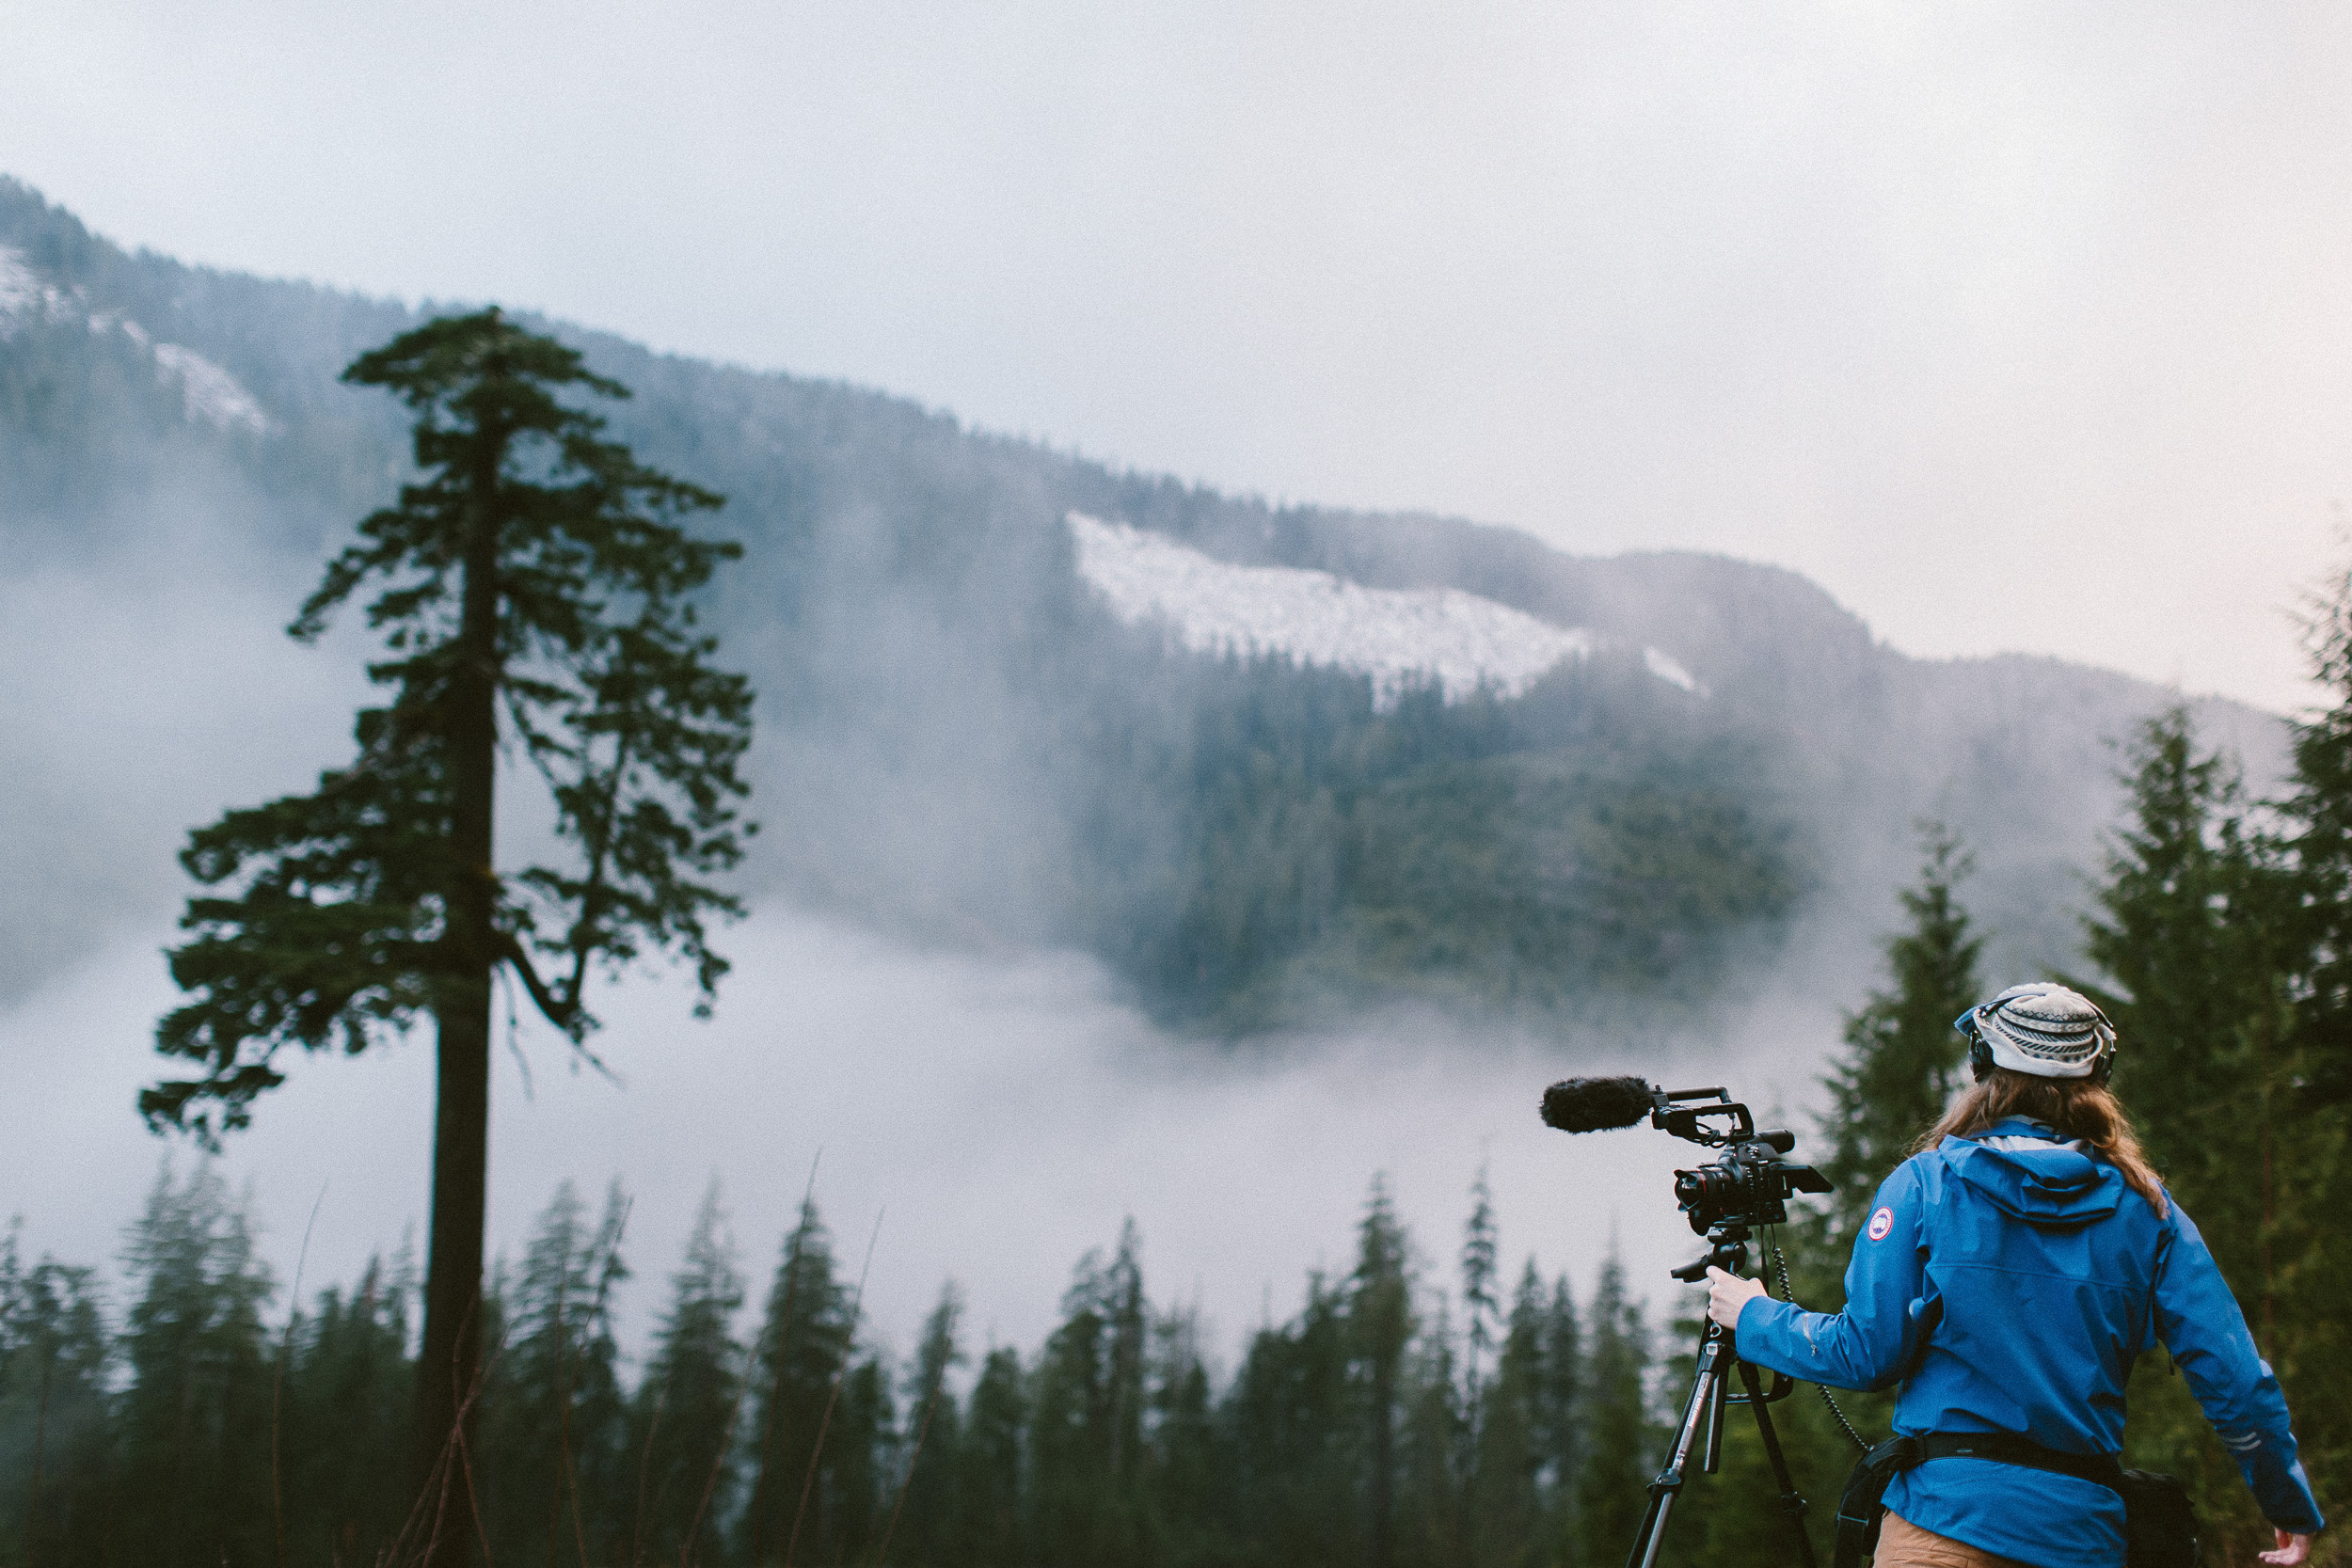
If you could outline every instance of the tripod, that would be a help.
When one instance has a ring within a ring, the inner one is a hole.
[[[1692,1386],[1681,1412],[1675,1445],[1664,1467],[1648,1485],[1648,1508],[1628,1560],[1628,1568],[1654,1568],[1669,1516],[1686,1482],[1692,1450],[1705,1432],[1699,1468],[1708,1475],[1717,1470],[1726,1404],[1744,1403],[1752,1409],[1786,1511],[1798,1538],[1800,1557],[1806,1568],[1815,1568],[1816,1560],[1803,1523],[1807,1504],[1796,1490],[1767,1406],[1793,1393],[1794,1383],[1776,1371],[1770,1393],[1763,1390],[1756,1368],[1737,1357],[1732,1332],[1708,1319],[1698,1353]],[[1695,1283],[1711,1265],[1737,1274],[1744,1268],[1750,1230],[1743,1225],[1724,1222],[1706,1232],[1711,1249],[1704,1259],[1672,1271],[1673,1277]],[[1745,1393],[1729,1395],[1727,1377],[1735,1367]]]

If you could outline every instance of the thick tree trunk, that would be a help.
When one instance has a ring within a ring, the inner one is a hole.
[[[472,1560],[477,1536],[469,1460],[481,1359],[482,1290],[486,1185],[490,990],[485,974],[479,1010],[459,1004],[441,1010],[438,1028],[438,1085],[424,1320],[417,1409],[418,1471],[429,1500],[421,1527],[435,1543],[430,1568],[454,1568]]]
[[[496,960],[496,897],[493,832],[497,740],[499,480],[508,434],[485,428],[472,470],[474,502],[466,543],[458,645],[444,710],[451,793],[452,880],[446,895],[448,959],[437,1002],[438,1081],[431,1218],[416,1440],[429,1497],[427,1568],[461,1568],[476,1560],[479,1542],[471,1439],[478,1429],[486,1187],[492,970]]]

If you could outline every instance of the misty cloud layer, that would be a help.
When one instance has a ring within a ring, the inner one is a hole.
[[[99,561],[40,560],[0,574],[0,778],[7,779],[8,831],[0,835],[0,879],[13,911],[0,959],[0,998],[75,965],[94,943],[118,939],[125,927],[152,930],[188,886],[175,861],[189,828],[229,806],[307,786],[320,768],[348,755],[351,709],[366,689],[358,667],[366,653],[339,638],[318,652],[294,646],[280,626],[316,568],[307,561],[275,572],[267,557],[218,547],[230,520],[183,500],[149,512],[139,547],[103,553]]]
[[[880,1224],[868,1302],[874,1329],[903,1350],[946,1276],[965,1287],[977,1330],[1031,1350],[1050,1327],[1072,1264],[1136,1219],[1155,1299],[1199,1302],[1222,1341],[1295,1308],[1308,1268],[1343,1274],[1370,1180],[1383,1172],[1417,1233],[1431,1284],[1450,1287],[1472,1177],[1489,1167],[1511,1270],[1530,1251],[1585,1288],[1613,1238],[1642,1288],[1673,1292],[1661,1275],[1693,1245],[1672,1204],[1672,1169],[1700,1151],[1647,1130],[1571,1138],[1541,1127],[1534,1107],[1544,1084],[1571,1071],[1630,1070],[1732,1085],[1764,1110],[1800,1101],[1835,1018],[1819,1006],[1760,1014],[1719,1048],[1660,1052],[1661,1042],[1465,1041],[1437,1021],[1403,1021],[1219,1060],[1171,1044],[1118,1002],[1092,963],[1064,955],[1009,961],[917,950],[773,906],[728,936],[738,971],[713,1023],[691,1022],[684,985],[641,985],[612,997],[599,1048],[627,1086],[566,1069],[564,1045],[541,1028],[519,1032],[531,1079],[501,1051],[494,1091],[491,1247],[513,1258],[559,1180],[596,1195],[616,1174],[634,1195],[624,1320],[637,1343],[660,1308],[699,1197],[718,1178],[747,1273],[762,1279],[814,1166],[818,1199],[852,1265]],[[28,1250],[109,1264],[162,1156],[195,1157],[137,1129],[130,1092],[160,1066],[147,1052],[151,1019],[172,1000],[151,942],[129,940],[0,1017],[0,1059],[41,1067],[0,1110]],[[291,1282],[314,1203],[303,1291],[355,1276],[371,1252],[396,1249],[423,1211],[432,1087],[429,1033],[377,1056],[300,1059],[225,1157],[230,1180],[248,1184],[281,1287]]]

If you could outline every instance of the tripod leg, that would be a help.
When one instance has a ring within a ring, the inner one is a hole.
[[[1798,1537],[1801,1558],[1805,1568],[1816,1568],[1816,1560],[1804,1522],[1808,1505],[1795,1486],[1763,1395],[1758,1371],[1751,1363],[1739,1362],[1739,1373],[1756,1419],[1774,1479],[1779,1486],[1782,1504]]]
[[[1724,1419],[1729,1393],[1729,1381],[1720,1370],[1714,1381],[1704,1430],[1704,1441],[1700,1468],[1703,1474],[1713,1475],[1719,1470]],[[1724,1354],[1736,1359],[1736,1352],[1730,1349],[1730,1339],[1726,1335]]]
[[[1724,1333],[1711,1323],[1697,1359],[1692,1385],[1678,1422],[1675,1446],[1664,1468],[1648,1485],[1648,1508],[1628,1559],[1628,1568],[1652,1568],[1661,1547],[1665,1526],[1685,1481],[1692,1450],[1699,1441],[1704,1424],[1711,1418],[1720,1419],[1723,1370]]]

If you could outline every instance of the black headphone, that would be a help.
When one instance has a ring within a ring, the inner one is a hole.
[[[1974,1082],[1981,1084],[1989,1078],[1995,1066],[1990,1047],[1975,1031],[1973,1011],[1964,1017],[1961,1028],[1968,1039],[1968,1060]]]

